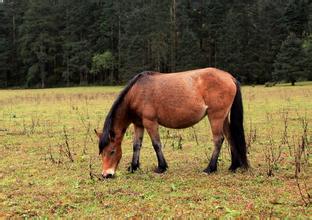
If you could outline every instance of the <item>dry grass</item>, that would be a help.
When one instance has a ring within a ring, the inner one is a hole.
[[[259,217],[263,218],[278,217],[300,217],[307,218],[312,216],[312,207],[309,201],[312,190],[312,156],[311,152],[312,94],[312,84],[292,87],[284,86],[267,88],[260,86],[243,88],[245,112],[245,127],[249,148],[249,157],[252,167],[251,171],[232,173],[228,172],[230,161],[228,145],[224,145],[219,161],[219,171],[215,174],[207,176],[201,171],[206,167],[212,151],[211,135],[208,120],[204,120],[192,128],[177,131],[162,128],[161,132],[165,156],[169,164],[169,171],[161,175],[152,173],[157,161],[148,137],[145,136],[141,156],[141,170],[130,175],[126,170],[132,157],[132,127],[128,129],[123,145],[123,157],[116,179],[100,181],[96,178],[90,179],[90,173],[100,174],[100,159],[97,154],[97,139],[92,129],[102,127],[104,118],[121,87],[94,87],[38,90],[0,90],[0,217],[66,217],[71,218],[92,217],[187,217]],[[301,142],[304,131],[302,123],[305,119],[307,123],[306,137],[308,141],[303,152]],[[300,161],[300,172],[298,172],[298,157]],[[300,158],[296,152],[300,152]]]

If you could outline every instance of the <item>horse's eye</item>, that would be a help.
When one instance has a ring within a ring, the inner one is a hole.
[[[110,152],[110,156],[114,155],[114,154],[116,150],[115,149]]]

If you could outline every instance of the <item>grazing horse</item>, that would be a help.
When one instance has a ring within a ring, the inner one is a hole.
[[[168,166],[163,154],[162,149],[159,132],[159,126],[178,129],[190,127],[197,123],[207,115],[211,126],[214,144],[214,148],[209,165],[203,172],[211,173],[217,170],[217,162],[220,151],[225,135],[231,147],[231,164],[229,170],[234,171],[240,167],[247,169],[249,165],[247,159],[245,138],[243,124],[243,110],[242,99],[239,82],[228,73],[218,69],[212,68],[201,69],[177,73],[163,74],[156,72],[143,72],[132,78],[116,99],[107,115],[102,133],[96,132],[99,138],[99,151],[102,157],[102,176],[106,178],[113,177],[122,156],[121,144],[125,133],[130,124],[134,123],[134,132],[133,155],[131,164],[129,170],[132,172],[138,169],[140,164],[139,160],[144,128],[149,133],[158,161],[158,166],[155,171],[159,173],[165,172]]]

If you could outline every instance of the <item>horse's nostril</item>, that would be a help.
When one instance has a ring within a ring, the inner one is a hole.
[[[105,174],[107,175],[102,174],[102,177],[105,178],[112,178],[113,176],[113,174]]]
[[[113,176],[113,174],[109,174],[105,177],[108,178],[112,178]]]

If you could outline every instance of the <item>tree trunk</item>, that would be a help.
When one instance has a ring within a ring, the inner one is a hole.
[[[83,83],[83,70],[80,70],[79,73],[79,84],[82,85]]]
[[[172,31],[171,36],[172,34],[172,38],[171,55],[171,64],[170,66],[171,70],[169,71],[174,72],[175,72],[176,68],[176,59],[177,41],[177,32],[176,15],[176,0],[172,0],[171,13]]]
[[[114,80],[117,82],[119,82],[119,73],[121,66],[121,11],[120,0],[118,2],[119,6],[118,4],[118,67],[117,71],[113,71],[115,70],[114,66],[112,69],[113,69],[112,74],[114,74]]]
[[[70,57],[66,56],[66,82],[67,88],[69,85],[69,58]]]
[[[214,63],[214,67],[217,67],[217,47],[216,38],[215,40],[214,43],[215,41],[214,48],[215,51],[214,52],[214,59],[215,57]]]
[[[41,88],[45,88],[45,74],[46,76],[45,69],[45,64],[43,64],[41,63],[39,67],[40,72],[41,84]]]
[[[87,71],[89,70],[85,71],[85,78],[84,78],[87,85],[89,84],[89,80],[88,82],[89,79],[88,75],[89,71]]]

